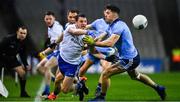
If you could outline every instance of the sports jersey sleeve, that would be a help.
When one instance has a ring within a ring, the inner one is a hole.
[[[63,27],[60,25],[56,28],[55,33],[59,35],[57,36],[61,36],[61,35],[63,31]]]
[[[57,40],[59,36],[60,37],[62,35],[63,31],[63,27],[60,25],[58,25],[54,28],[53,33],[55,35],[51,36],[51,43]]]
[[[124,31],[124,26],[128,26],[124,23],[120,23],[118,22],[113,26],[112,30],[112,34],[116,34],[120,36],[121,36],[121,35]]]
[[[99,20],[96,20],[90,24],[92,29],[95,29],[96,31],[96,25],[98,21]]]
[[[65,32],[69,32],[67,33],[71,34],[70,31],[70,29],[73,29],[71,30],[76,29],[74,25],[75,24],[71,25],[70,25],[67,27]]]
[[[57,29],[57,34],[58,32],[60,36],[61,35],[63,31],[63,27],[60,25],[59,24],[59,29]]]

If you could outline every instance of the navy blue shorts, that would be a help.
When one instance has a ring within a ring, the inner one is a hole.
[[[60,53],[60,51],[59,50],[55,50],[55,51],[48,55],[46,58],[49,60],[52,56],[57,58]]]
[[[64,61],[60,55],[58,57],[58,64],[60,72],[65,76],[72,77],[74,77],[78,68],[78,65],[74,65]]]
[[[137,67],[140,63],[140,58],[139,53],[137,56],[132,59],[120,59],[120,66],[124,68],[125,70],[129,71],[130,70],[134,70],[136,67],[137,69]]]

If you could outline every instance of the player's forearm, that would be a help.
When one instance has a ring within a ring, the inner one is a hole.
[[[90,29],[91,27],[91,25],[87,25],[85,29]]]
[[[110,41],[104,41],[100,42],[98,41],[94,43],[94,46],[105,47],[111,47],[115,45]]]
[[[46,55],[54,50],[52,49],[48,47],[48,48],[43,51],[42,53],[45,55]]]
[[[87,34],[87,30],[79,29],[69,29],[69,32],[75,35],[82,35]]]
[[[105,38],[106,34],[107,33],[103,33],[98,37],[93,40],[96,41],[101,41]]]

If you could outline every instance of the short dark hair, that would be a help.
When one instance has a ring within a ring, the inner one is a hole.
[[[109,4],[105,7],[105,10],[108,9],[112,11],[112,12],[116,12],[118,15],[120,12],[120,10],[117,6]]]
[[[86,18],[86,15],[84,14],[78,14],[75,18],[77,22],[79,18],[80,17]]]
[[[55,16],[55,13],[52,11],[47,11],[46,10],[45,15],[50,15]]]
[[[23,30],[28,28],[24,25],[20,25],[22,26],[18,26],[17,31],[21,28],[22,30],[23,28]]]
[[[79,10],[75,9],[72,9],[68,10],[67,14],[69,14],[71,11],[71,13],[75,13],[79,14]]]

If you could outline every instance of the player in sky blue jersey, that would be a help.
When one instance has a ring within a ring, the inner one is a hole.
[[[103,71],[105,67],[106,69],[108,65],[109,67],[111,63],[105,60],[101,60],[90,53],[88,53],[88,57],[87,57],[85,62],[81,68],[80,67],[79,76],[80,77],[84,76],[85,73],[90,66],[96,63],[100,62],[100,66],[101,65],[103,69],[102,69]],[[87,29],[91,29],[96,31],[97,32],[92,35],[96,38],[97,38],[104,33],[105,33],[108,27],[108,25],[105,20],[106,19],[102,18],[96,20],[90,24],[86,26]],[[96,47],[96,48],[98,51],[99,52],[106,54],[104,53],[105,51],[107,56],[107,52],[111,51],[112,53],[113,49],[112,48],[106,47],[107,48],[103,47]],[[100,79],[99,79],[95,94],[96,96],[100,94],[101,88],[101,76]],[[109,79],[109,83],[110,85],[110,81]]]
[[[102,81],[102,90],[100,95],[91,100],[92,101],[104,101],[105,99],[106,93],[108,89],[108,78],[109,78],[114,75],[121,73],[126,72],[129,74],[132,79],[137,80],[153,88],[158,94],[162,100],[165,100],[166,95],[165,91],[165,87],[161,86],[157,84],[151,79],[148,76],[137,71],[136,69],[140,62],[140,57],[138,52],[133,43],[133,39],[130,31],[128,25],[127,27],[126,23],[119,19],[119,12],[120,12],[119,8],[113,5],[107,5],[105,9],[105,19],[109,24],[109,26],[107,32],[109,36],[109,38],[105,40],[100,42],[96,42],[90,37],[86,37],[84,38],[84,42],[92,46],[99,46],[106,47],[104,46],[111,47],[116,46],[118,50],[119,56],[112,56],[107,59],[108,60],[114,60],[114,61],[110,67],[106,69],[101,73]]]

